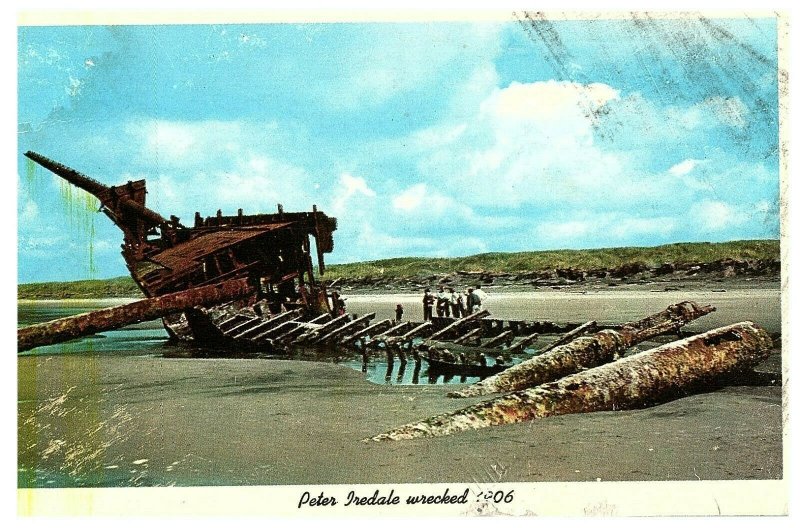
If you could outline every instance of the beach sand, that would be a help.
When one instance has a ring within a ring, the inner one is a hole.
[[[19,357],[19,486],[88,486],[217,485],[467,482],[782,479],[782,391],[780,386],[734,386],[686,397],[648,409],[563,416],[441,437],[398,442],[364,443],[360,440],[408,422],[464,407],[481,399],[455,400],[444,397],[454,385],[382,386],[367,382],[361,373],[336,364],[256,359],[169,359],[147,355],[68,354]],[[759,290],[741,293],[673,292],[612,299],[570,294],[550,298],[550,319],[573,321],[597,317],[597,309],[611,323],[641,317],[667,306],[669,293],[675,300],[690,299],[716,304],[721,311],[693,324],[699,330],[752,318],[772,331],[780,331],[779,291]],[[530,319],[541,318],[535,308],[520,308],[519,298],[506,302],[494,296],[498,316],[506,309]],[[777,374],[781,373],[780,348],[758,369]],[[531,307],[540,300],[532,296]]]

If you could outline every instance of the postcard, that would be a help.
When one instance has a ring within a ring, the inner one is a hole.
[[[29,12],[18,18],[17,515],[262,515],[307,517],[787,515],[787,386],[785,201],[788,17],[775,12],[495,12]]]

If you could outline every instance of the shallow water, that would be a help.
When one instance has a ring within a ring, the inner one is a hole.
[[[47,487],[243,485],[373,482],[460,482],[472,480],[471,469],[486,463],[486,452],[509,468],[509,481],[580,480],[586,475],[607,480],[687,480],[700,473],[704,479],[763,478],[767,469],[771,479],[781,476],[780,387],[734,387],[656,410],[609,416],[608,412],[566,419],[552,418],[533,427],[509,427],[483,435],[465,435],[427,444],[365,445],[358,440],[407,422],[452,411],[465,403],[445,397],[444,383],[473,383],[475,378],[428,379],[426,366],[409,359],[404,368],[397,359],[390,368],[380,351],[369,357],[365,370],[359,352],[295,350],[292,362],[263,359],[181,359],[196,348],[169,345],[160,322],[151,322],[29,352],[18,360],[18,487]],[[641,318],[683,298],[716,305],[718,311],[691,324],[694,332],[751,318],[771,331],[780,331],[780,291],[764,289],[741,292],[606,292],[581,294],[562,292],[492,296],[490,308],[496,317],[580,322],[591,319],[614,322]],[[118,304],[121,300],[21,303],[17,311],[22,325]],[[376,318],[390,317],[398,296],[352,296],[347,303],[353,313],[377,312]],[[726,449],[720,437],[750,442],[747,449]],[[548,450],[531,465],[517,463],[530,457],[531,447]],[[635,448],[644,445],[662,446],[654,452]],[[634,448],[618,438],[636,438]],[[405,313],[417,320],[410,304]],[[460,460],[453,464],[440,464],[440,460]],[[552,336],[541,336],[541,347]]]
[[[702,331],[745,320],[755,321],[771,332],[781,332],[780,292],[777,288],[722,291],[672,291],[666,292],[620,291],[572,292],[544,290],[534,292],[490,293],[486,306],[495,317],[506,319],[545,320],[580,323],[590,320],[606,323],[616,323],[638,319],[664,309],[667,305],[687,299],[716,306],[717,311],[689,324],[687,330]],[[159,321],[150,321],[68,342],[39,348],[20,355],[85,354],[146,355],[159,356],[223,355],[223,352],[167,342],[167,334]],[[418,372],[411,357],[404,369],[397,359],[391,367],[382,352],[373,350],[365,366],[360,353],[349,349],[325,351],[299,349],[292,358],[341,364],[365,374],[366,380],[378,384],[408,385],[413,384],[472,383],[478,378],[430,378],[427,373],[427,365],[423,363]],[[126,299],[102,299],[98,300],[24,301],[18,303],[18,325],[23,326],[120,304]],[[348,309],[353,313],[376,313],[376,320],[393,317],[396,304],[403,303],[407,319],[422,320],[421,296],[405,294],[381,295],[351,295],[347,300]],[[535,346],[543,346],[548,340],[542,339]]]
[[[149,321],[67,342],[38,348],[19,354],[23,356],[32,355],[36,356],[62,354],[109,355],[167,357],[217,357],[226,355],[226,351],[203,348],[168,341],[168,336],[160,321]],[[380,350],[371,351],[366,364],[359,352],[348,349],[319,351],[300,349],[292,357],[297,359],[337,363],[363,373],[368,381],[383,385],[408,385],[474,383],[480,379],[476,377],[460,377],[430,376],[425,362],[419,365],[411,358],[404,367],[397,358],[391,364]],[[116,305],[120,300],[111,299],[107,300],[71,300],[63,302],[49,301],[22,302],[18,304],[18,326],[25,326]],[[489,365],[493,364],[493,358],[487,358]]]

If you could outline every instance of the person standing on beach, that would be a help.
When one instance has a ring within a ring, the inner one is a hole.
[[[404,310],[402,304],[397,304],[395,309],[396,315],[396,321],[399,322],[401,321],[403,316]]]
[[[488,295],[481,289],[480,285],[476,285],[475,289],[474,289],[472,294],[474,298],[473,301],[473,311],[476,312],[480,311],[486,307],[484,307],[485,301]]]
[[[430,321],[432,318],[432,314],[434,301],[434,297],[431,293],[429,288],[426,288],[424,294],[422,302],[423,304],[423,321]]]
[[[449,288],[449,302],[451,310],[452,316],[454,318],[458,318],[461,316],[460,307],[458,300],[459,294],[456,294],[454,288]]]
[[[470,316],[473,312],[474,308],[473,301],[474,303],[473,288],[468,288],[466,296],[466,314]]]
[[[444,292],[444,287],[440,286],[438,290],[437,299],[437,317],[449,317],[450,313],[449,304],[449,298],[448,294]]]

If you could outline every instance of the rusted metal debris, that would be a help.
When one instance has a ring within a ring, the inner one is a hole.
[[[18,329],[18,351],[23,351],[125,326],[133,323],[155,319],[199,305],[211,305],[230,301],[251,295],[255,288],[245,279],[237,279],[218,284],[209,285],[138,301],[121,306],[113,307],[33,325]]]
[[[579,337],[477,383],[461,390],[450,393],[449,397],[467,397],[502,392],[508,392],[546,383],[587,368],[591,368],[614,360],[627,348],[661,334],[676,331],[689,322],[715,310],[713,306],[700,306],[691,301],[683,301],[640,321],[624,324],[617,330],[603,330],[591,336]],[[590,322],[576,329],[576,333],[592,327]]]
[[[233,216],[225,216],[218,210],[216,215],[204,218],[196,212],[193,227],[186,227],[176,215],[165,218],[145,205],[146,185],[144,180],[130,181],[120,186],[107,186],[67,166],[29,150],[25,156],[97,198],[101,204],[100,208],[123,233],[122,254],[132,277],[146,296],[151,298],[237,279],[247,279],[254,287],[252,298],[239,303],[239,307],[251,307],[262,299],[271,314],[300,307],[311,317],[331,311],[325,287],[314,278],[310,236],[315,239],[317,264],[320,274],[324,273],[324,254],[333,251],[333,233],[337,226],[336,219],[326,215],[314,206],[311,212],[289,213],[278,204],[278,213],[271,214],[244,215],[241,209]],[[220,332],[213,332],[213,313],[196,311],[190,314],[175,314],[164,318],[165,328],[172,337],[189,340],[198,337],[222,337]]]
[[[742,322],[677,341],[600,366],[564,377],[559,380],[536,387],[515,392],[456,411],[405,425],[364,441],[398,440],[447,435],[457,432],[566,414],[641,408],[703,388],[722,378],[747,371],[768,357],[772,346],[772,340],[764,329],[751,322]]]

